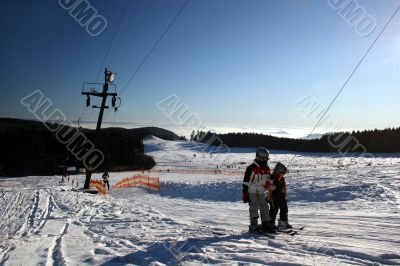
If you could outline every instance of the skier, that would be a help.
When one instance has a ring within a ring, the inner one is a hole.
[[[67,171],[65,171],[64,176],[63,180],[64,179],[65,179],[66,176],[68,183],[69,181],[69,175]]]
[[[288,229],[293,227],[288,223],[288,212],[287,197],[286,184],[284,176],[288,171],[286,167],[282,163],[278,162],[274,168],[273,172],[271,176],[276,187],[268,199],[270,203],[270,211],[269,213],[272,219],[272,222],[275,226],[275,221],[278,211],[280,211],[280,218],[278,222],[278,229]]]
[[[109,184],[109,176],[108,171],[107,172],[106,170],[102,176],[104,184],[105,185],[107,185],[108,190],[110,189]]]
[[[269,208],[267,200],[267,196],[271,193],[274,188],[270,174],[270,169],[267,163],[269,159],[269,151],[263,147],[258,147],[256,153],[256,158],[251,165],[247,167],[243,181],[243,191],[242,198],[245,203],[249,203],[250,222],[249,229],[250,232],[258,232],[259,228],[258,224],[259,212],[260,211],[262,224],[261,228],[263,232],[272,233],[276,232],[275,228],[272,225],[272,220],[269,214]]]

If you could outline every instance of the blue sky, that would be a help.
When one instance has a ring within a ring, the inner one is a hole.
[[[157,107],[157,103],[171,95],[177,95],[188,107],[188,112],[196,114],[206,127],[249,128],[311,128],[316,122],[315,118],[306,116],[295,104],[308,96],[326,108],[341,86],[398,5],[399,1],[357,1],[376,22],[376,28],[368,37],[362,37],[325,1],[297,0],[287,1],[192,0],[122,95],[122,106],[117,114],[106,114],[106,121],[137,123],[143,125],[162,125],[173,123]],[[32,118],[30,114],[20,103],[20,99],[36,89],[41,89],[70,120],[77,120],[83,109],[86,99],[80,95],[82,82],[94,82],[126,1],[94,1],[90,2],[108,22],[106,30],[97,37],[92,37],[55,1],[23,1],[5,0],[0,11],[1,52],[0,63],[3,96],[0,100],[0,117]],[[400,13],[389,26],[330,111],[330,115],[338,126],[347,129],[367,129],[399,126],[400,70]],[[179,0],[131,0],[106,62],[107,67],[117,72],[117,93],[125,86],[130,76],[185,1]],[[97,120],[97,109],[87,109],[83,120]],[[132,45],[127,47],[135,32]]]

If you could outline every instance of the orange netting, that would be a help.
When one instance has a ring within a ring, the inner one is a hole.
[[[243,176],[244,174],[245,169],[239,171],[237,170],[233,170],[213,169],[159,169],[155,170],[147,171],[145,172],[152,173],[150,172],[157,173],[167,173],[188,174],[213,174],[226,175],[239,176]],[[131,172],[143,172],[145,171],[139,170],[135,170]]]
[[[127,178],[125,178],[122,180],[113,185],[112,188],[135,187],[133,186],[135,186],[147,188],[155,190],[160,191],[160,186],[159,177],[155,178],[143,175],[137,175]]]
[[[94,187],[95,188],[99,191],[99,193],[103,194],[107,194],[107,192],[105,188],[105,184],[103,182],[99,180],[91,179],[90,183],[90,187]]]

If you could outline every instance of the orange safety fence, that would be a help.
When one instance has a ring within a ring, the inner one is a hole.
[[[162,173],[167,173],[188,174],[210,174],[223,175],[236,176],[240,176],[244,175],[245,169],[241,170],[233,170],[213,169],[159,169],[153,170],[155,169],[151,170],[145,170],[147,171],[139,170],[135,170],[131,172],[135,172]]]
[[[99,193],[103,194],[107,194],[107,192],[105,188],[105,184],[103,182],[99,180],[91,179],[90,183],[90,187],[94,187],[95,188],[99,191]]]
[[[137,186],[138,187],[142,187],[160,191],[160,184],[158,176],[157,178],[156,178],[143,175],[136,175],[131,177],[125,178],[113,185],[112,188],[116,188],[133,187]]]

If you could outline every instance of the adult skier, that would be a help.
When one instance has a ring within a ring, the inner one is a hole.
[[[274,168],[273,172],[271,176],[273,180],[274,186],[275,184],[275,189],[270,196],[269,200],[271,207],[269,213],[272,219],[272,223],[275,224],[275,221],[278,211],[280,211],[280,218],[278,222],[278,229],[288,229],[293,227],[288,223],[288,214],[287,195],[286,184],[284,176],[288,171],[285,165],[279,162],[278,162]]]
[[[270,169],[268,165],[269,155],[269,151],[263,147],[258,147],[256,153],[256,158],[251,165],[248,166],[245,172],[243,183],[242,199],[245,203],[249,203],[250,222],[249,229],[250,232],[258,232],[259,230],[258,220],[260,211],[261,220],[262,224],[261,228],[263,232],[270,233],[276,232],[269,214],[269,208],[267,198],[274,188],[270,175]]]

